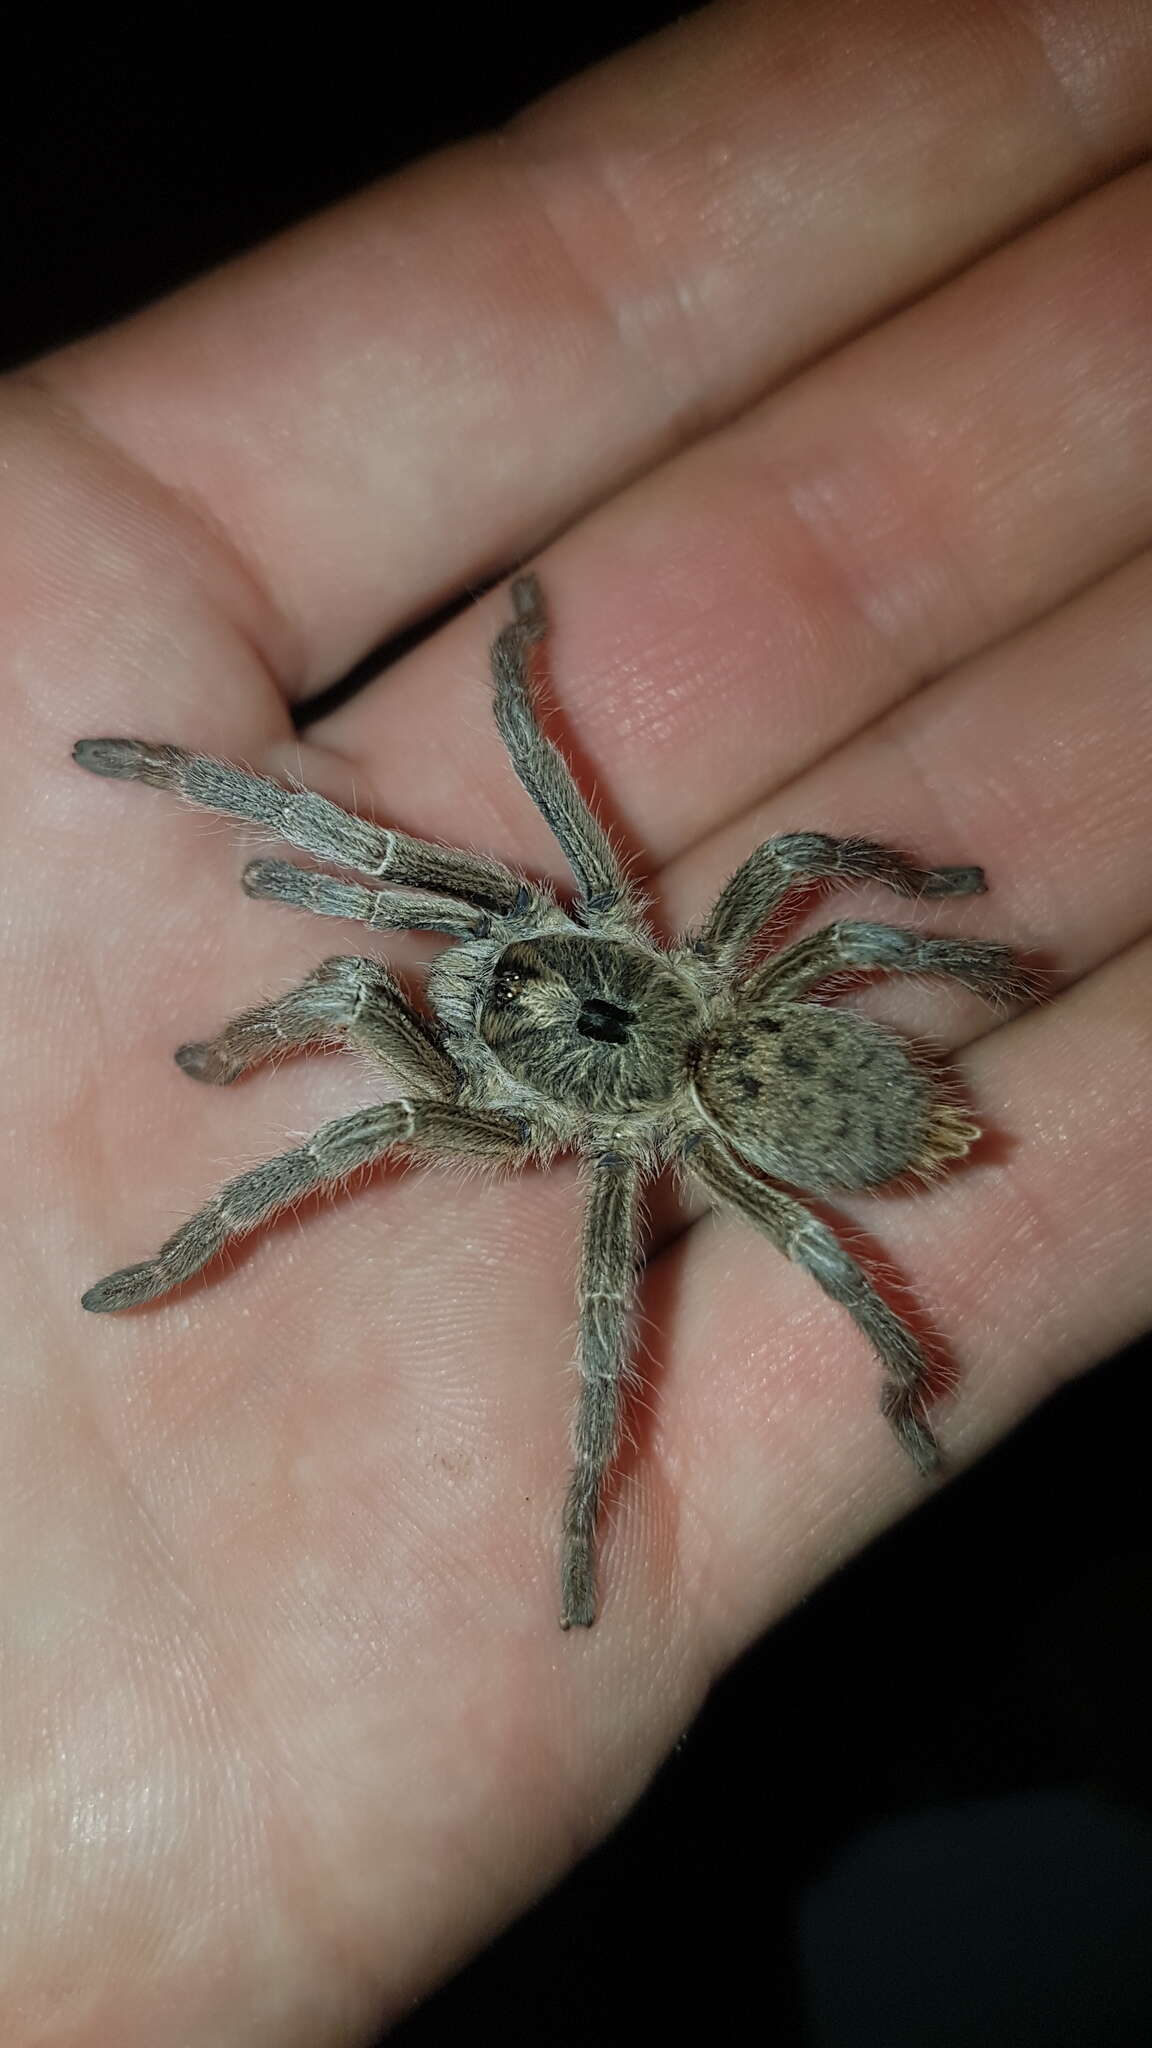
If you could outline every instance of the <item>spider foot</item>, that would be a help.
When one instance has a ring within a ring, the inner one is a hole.
[[[924,1414],[920,1400],[912,1389],[896,1383],[889,1383],[884,1387],[881,1397],[881,1410],[903,1449],[924,1477],[931,1477],[943,1471],[943,1458],[938,1441]]]
[[[984,871],[980,866],[956,866],[928,870],[920,893],[928,897],[962,896],[987,893],[987,884]]]
[[[150,746],[143,742],[127,738],[96,737],[77,740],[72,751],[73,761],[89,772],[112,779],[139,780],[157,787],[171,787],[176,785],[178,764],[187,758],[181,749],[168,746]]]
[[[95,1283],[81,1298],[82,1308],[93,1313],[116,1312],[155,1298],[168,1290],[172,1283],[156,1260],[118,1270]]]
[[[563,1572],[563,1587],[560,1626],[566,1631],[574,1627],[590,1628],[596,1619],[596,1597],[594,1581],[589,1572],[567,1560]]]
[[[179,1047],[174,1054],[175,1063],[191,1078],[212,1085],[226,1085],[235,1079],[244,1069],[243,1064],[226,1058],[213,1041],[187,1043]]]
[[[561,1579],[562,1589],[560,1626],[565,1630],[575,1627],[590,1628],[596,1617],[595,1523],[597,1502],[589,1500],[577,1481],[573,1486],[565,1518]]]

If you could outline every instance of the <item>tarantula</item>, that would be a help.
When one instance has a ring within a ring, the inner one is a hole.
[[[574,1426],[574,1467],[563,1515],[561,1626],[590,1626],[596,1614],[595,1536],[605,1483],[619,1445],[638,1263],[641,1183],[664,1164],[678,1164],[712,1204],[734,1208],[846,1309],[877,1352],[885,1374],[881,1407],[903,1448],[925,1474],[938,1466],[939,1448],[925,1413],[929,1384],[923,1348],[827,1226],[788,1188],[818,1195],[932,1172],[967,1152],[980,1131],[897,1034],[857,1013],[823,1006],[815,992],[848,969],[948,975],[994,1001],[1018,987],[1011,953],[1001,945],[849,919],[829,924],[757,962],[752,944],[792,886],[822,880],[879,882],[908,897],[963,897],[985,888],[978,866],[926,869],[868,840],[792,832],[761,844],[727,883],[703,925],[668,949],[657,943],[620,861],[532,707],[532,673],[547,619],[537,578],[522,574],[511,587],[514,614],[491,646],[496,721],[515,771],[561,846],[578,885],[571,904],[492,859],[377,827],[312,793],[291,790],[175,746],[112,738],[79,740],[73,758],[90,772],[170,790],[196,805],[254,822],[311,856],[386,884],[372,888],[279,860],[256,859],[243,874],[247,893],[384,930],[441,933],[452,941],[430,968],[427,1016],[413,1007],[377,958],[327,959],[298,988],[238,1016],[210,1041],[182,1046],[175,1059],[190,1077],[222,1085],[282,1050],[335,1041],[378,1057],[409,1092],[327,1123],[306,1143],[231,1180],[148,1261],[110,1274],[82,1297],[89,1311],[121,1311],[176,1289],[237,1237],[308,1192],[393,1153],[458,1155],[509,1167],[575,1148],[586,1162],[587,1194],[580,1287],[580,1390]]]

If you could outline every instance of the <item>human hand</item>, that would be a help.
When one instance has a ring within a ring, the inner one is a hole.
[[[408,173],[121,329],[12,379],[3,398],[8,994],[6,1537],[9,1922],[5,2038],[35,2037],[28,2013],[69,2041],[188,2041],[349,2039],[441,1976],[612,1823],[734,1653],[836,1562],[921,1495],[876,1413],[876,1365],[842,1314],[739,1224],[658,1217],[643,1328],[653,1367],[604,1538],[602,1621],[585,1638],[555,1628],[555,1528],[565,1480],[578,1196],[570,1169],[488,1189],[391,1175],[270,1233],[169,1306],[94,1326],[76,1303],[88,1280],[153,1246],[226,1175],[366,1096],[347,1064],[301,1063],[220,1096],[190,1088],[168,1055],[332,951],[332,930],[245,901],[237,835],[144,793],[84,781],[67,760],[79,733],[134,730],[292,774],[383,819],[558,874],[557,854],[510,776],[489,718],[484,649],[507,600],[496,591],[297,747],[287,706],[442,597],[543,548],[564,732],[609,818],[649,861],[669,927],[699,914],[742,855],[771,830],[851,830],[989,871],[989,896],[938,914],[941,926],[1005,939],[1052,962],[1054,1000],[1000,1026],[937,989],[877,996],[884,1013],[953,1040],[973,1099],[998,1140],[929,1194],[839,1205],[901,1274],[956,1357],[958,1392],[937,1419],[954,1466],[1146,1320],[1147,837],[1143,822],[1152,632],[1142,251],[1147,172],[1102,183],[1145,150],[1149,40],[1124,48],[1125,15],[1064,6],[1040,34],[973,6],[957,24],[902,13],[716,8],[547,103],[511,131]]]

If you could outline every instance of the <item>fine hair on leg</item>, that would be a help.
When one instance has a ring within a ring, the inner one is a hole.
[[[853,920],[841,920],[805,936],[771,957],[744,985],[743,996],[750,1004],[759,1001],[783,1002],[799,1000],[823,982],[850,969],[950,977],[991,1003],[1006,1002],[1028,993],[1026,978],[1011,950],[995,942],[964,938],[935,938],[908,928]]]
[[[864,1271],[828,1227],[801,1200],[755,1177],[713,1138],[701,1138],[686,1155],[685,1164],[715,1202],[733,1208],[791,1260],[806,1270],[831,1299],[847,1310],[879,1356],[885,1375],[880,1407],[904,1450],[924,1474],[935,1472],[941,1465],[938,1443],[924,1412],[930,1377],[929,1363],[916,1337],[882,1298]]]
[[[443,897],[389,889],[377,889],[334,879],[328,875],[279,860],[259,859],[248,864],[241,879],[246,894],[258,900],[271,900],[315,914],[359,922],[374,930],[438,933],[458,939],[484,935],[491,923],[488,912]]]
[[[745,860],[722,891],[695,942],[696,949],[720,968],[731,967],[792,889],[818,881],[879,883],[908,898],[966,896],[985,891],[984,871],[976,866],[924,869],[897,851],[858,837],[837,838],[814,832],[796,832],[768,839]]]
[[[532,652],[546,638],[547,617],[540,585],[533,574],[519,576],[511,587],[515,618],[499,632],[491,648],[495,717],[515,772],[561,848],[576,879],[585,910],[602,915],[615,910],[625,918],[639,918],[619,860],[604,829],[583,798],[567,761],[541,730],[531,691]]]
[[[640,1165],[613,1153],[593,1159],[585,1215],[580,1282],[580,1389],[573,1433],[575,1462],[563,1517],[561,1625],[590,1627],[596,1616],[596,1533],[606,1476],[619,1450],[638,1257]]]
[[[406,1083],[434,1096],[451,1096],[458,1082],[457,1070],[442,1049],[431,1025],[413,1008],[384,964],[376,959],[340,956],[324,961],[296,987],[231,1019],[212,1040],[182,1045],[175,1054],[177,1065],[194,1079],[225,1086],[255,1066],[292,1050],[325,1044],[341,1044],[376,1055]]]
[[[292,790],[227,763],[170,745],[152,745],[135,739],[94,738],[77,741],[72,758],[90,772],[115,779],[134,780],[175,793],[193,805],[259,825],[287,843],[320,859],[399,886],[450,894],[478,908],[505,912],[516,900],[522,881],[501,863],[489,857],[413,838],[391,828],[379,827],[308,790]]]
[[[465,1110],[438,1102],[395,1100],[362,1109],[322,1126],[305,1144],[257,1166],[227,1182],[207,1204],[176,1231],[153,1259],[112,1273],[88,1290],[81,1303],[90,1312],[115,1312],[164,1296],[198,1272],[231,1242],[324,1184],[335,1184],[396,1148],[501,1161],[523,1156],[526,1136],[518,1119],[493,1112]]]

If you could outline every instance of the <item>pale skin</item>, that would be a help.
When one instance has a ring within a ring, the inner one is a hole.
[[[1147,378],[1146,173],[1152,46],[1126,11],[1093,1],[1028,17],[972,6],[960,28],[876,6],[836,36],[765,6],[705,13],[528,118],[509,139],[415,171],[184,297],[7,385],[0,408],[5,966],[3,1585],[3,2037],[153,2045],[176,2009],[188,2048],[357,2041],[459,1963],[622,1811],[734,1653],[923,1489],[876,1412],[872,1360],[839,1311],[741,1225],[656,1208],[644,1313],[648,1379],[604,1526],[607,1597],[592,1633],[554,1629],[551,1557],[565,1474],[579,1193],[565,1168],[496,1186],[394,1174],[268,1233],[166,1304],[94,1323],[75,1301],[88,1279],[142,1253],[230,1173],[373,1095],[350,1062],[303,1061],[216,1093],[191,1086],[170,1053],[302,977],[333,949],[314,920],[246,899],[231,830],[77,774],[68,750],[83,732],[148,732],[305,783],[399,828],[563,879],[554,845],[507,773],[481,678],[507,593],[496,591],[296,748],[287,707],[442,596],[537,553],[557,618],[557,722],[610,823],[646,860],[669,929],[699,915],[749,848],[776,831],[854,831],[941,863],[982,862],[990,893],[963,905],[963,927],[1051,963],[1051,1001],[1013,1017],[912,985],[884,993],[883,1015],[947,1039],[993,1142],[927,1195],[839,1202],[947,1343],[958,1387],[937,1422],[953,1468],[979,1455],[1050,1389],[1147,1325],[1149,671],[1152,663],[1152,401]],[[916,119],[861,128],[860,68],[877,45]],[[386,956],[409,974],[428,946],[400,938]]]

